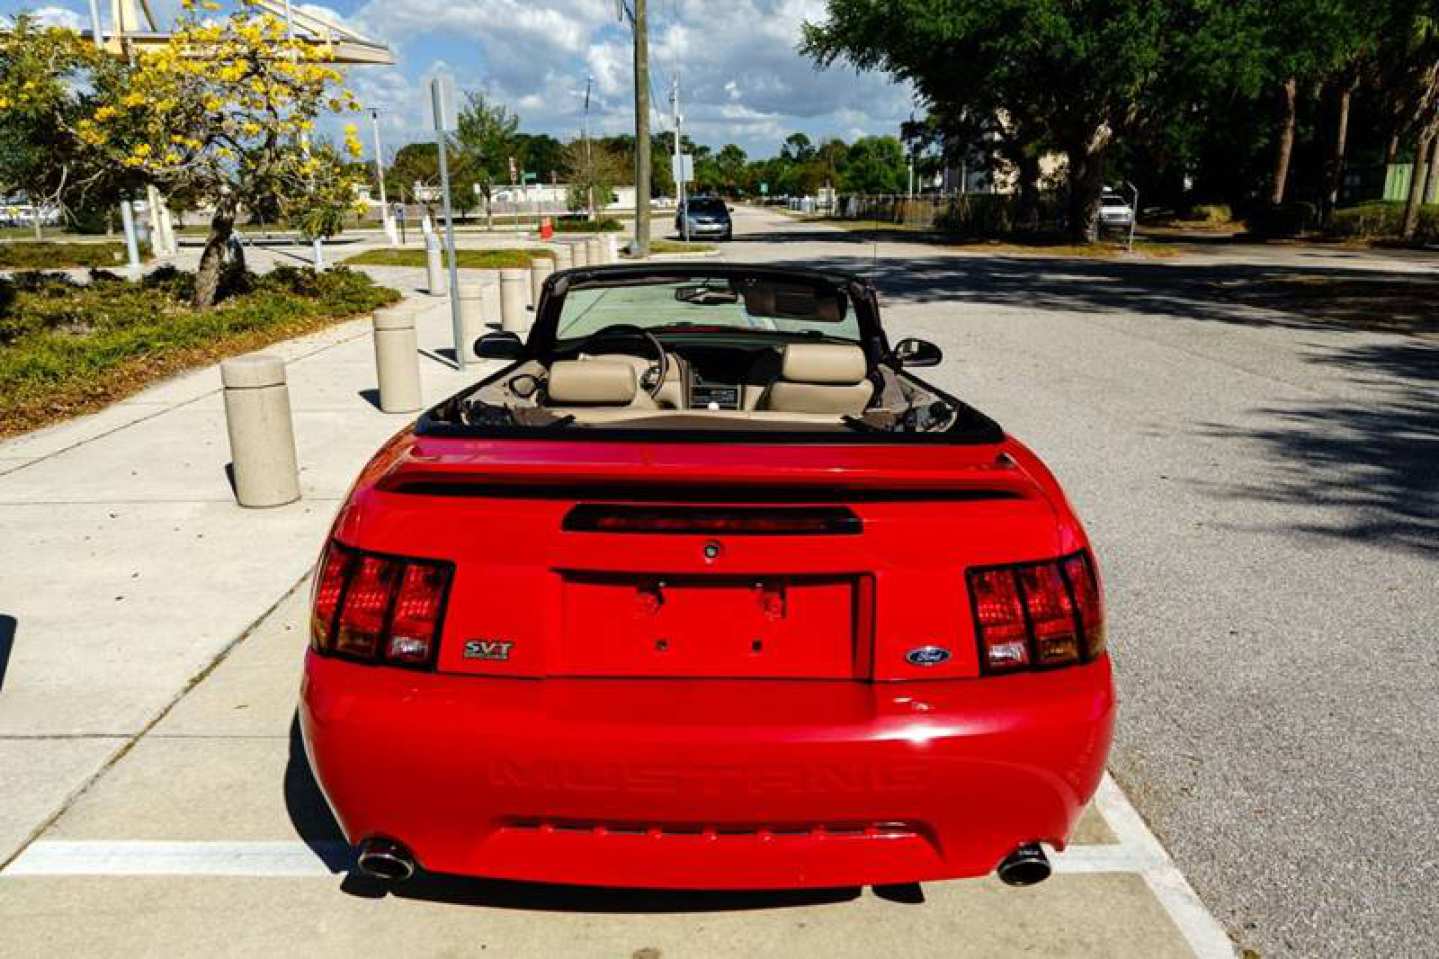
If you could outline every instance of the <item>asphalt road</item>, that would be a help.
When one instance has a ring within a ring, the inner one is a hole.
[[[1237,942],[1264,955],[1433,955],[1439,944],[1434,888],[1439,878],[1439,525],[1439,339],[1366,331],[1366,320],[1320,294],[1300,312],[1254,305],[1277,274],[1298,285],[1434,271],[1439,258],[1283,248],[1229,248],[1166,262],[1064,260],[1012,255],[959,255],[916,243],[885,242],[742,208],[725,258],[829,266],[871,272],[879,286],[891,334],[925,336],[943,347],[948,360],[931,379],[986,411],[1041,454],[1061,477],[1093,536],[1105,576],[1123,708],[1111,770]]]

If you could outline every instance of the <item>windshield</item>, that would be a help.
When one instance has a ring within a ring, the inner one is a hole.
[[[722,214],[726,212],[726,207],[722,200],[714,198],[693,198],[687,202],[686,207],[688,212],[696,214]]]
[[[831,287],[736,278],[705,277],[676,279],[638,285],[569,290],[565,296],[558,320],[556,340],[573,341],[615,324],[630,324],[653,332],[694,333],[742,331],[762,334],[807,335],[854,341],[860,341],[860,329],[847,295]]]

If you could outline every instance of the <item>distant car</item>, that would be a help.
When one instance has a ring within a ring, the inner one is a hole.
[[[1100,220],[1103,227],[1128,228],[1134,221],[1134,210],[1128,201],[1116,191],[1107,189],[1101,194],[1100,203]]]
[[[1042,841],[1062,849],[1103,774],[1116,710],[1097,568],[1085,532],[1056,479],[1036,455],[981,412],[914,375],[942,361],[939,347],[913,338],[889,344],[874,287],[858,276],[739,264],[643,264],[560,270],[545,281],[527,341],[505,330],[479,338],[476,355],[510,363],[435,406],[385,444],[362,472],[341,508],[316,572],[299,720],[312,768],[365,875],[401,881],[421,867],[438,873],[611,886],[732,889],[873,885],[983,875],[1028,885],[1050,874]]]
[[[686,236],[685,220],[688,219],[688,237],[693,238],[710,238],[724,240],[731,239],[733,229],[729,209],[723,200],[717,197],[692,197],[678,209],[675,219],[675,232],[682,237]]]

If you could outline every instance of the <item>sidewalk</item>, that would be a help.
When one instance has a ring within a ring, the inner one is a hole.
[[[0,863],[4,862],[238,638],[306,574],[349,482],[380,443],[410,420],[408,416],[382,414],[362,393],[374,387],[374,365],[368,317],[270,348],[286,360],[304,498],[277,510],[247,510],[236,507],[225,471],[229,455],[217,365],[167,381],[97,413],[0,443],[0,526],[7,532],[0,560],[0,793]],[[435,402],[476,378],[482,366],[472,365],[466,376],[422,355],[420,362],[425,401]],[[435,299],[419,320],[421,351],[450,347],[448,300]]]

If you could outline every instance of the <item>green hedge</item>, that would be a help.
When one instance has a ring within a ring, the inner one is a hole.
[[[613,218],[605,218],[595,221],[591,221],[585,218],[567,217],[569,218],[557,218],[552,222],[556,232],[563,233],[616,232],[625,228],[620,220]]]
[[[364,274],[340,268],[318,274],[307,268],[281,267],[264,276],[245,275],[231,280],[229,297],[209,311],[196,312],[187,305],[194,275],[163,267],[136,285],[102,271],[93,271],[86,285],[57,274],[23,274],[0,282],[0,434],[18,432],[67,415],[101,406],[164,376],[320,328],[335,320],[372,310],[400,299],[396,292],[376,285]]]
[[[1401,232],[1405,204],[1400,202],[1378,201],[1336,210],[1327,231],[1335,237],[1369,239],[1399,239]],[[1416,239],[1420,243],[1439,243],[1439,204],[1420,206]]]

